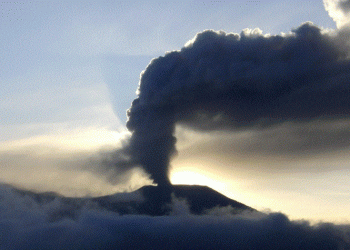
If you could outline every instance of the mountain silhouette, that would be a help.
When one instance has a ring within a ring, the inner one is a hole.
[[[257,211],[237,201],[233,200],[206,186],[194,185],[171,185],[169,186],[145,186],[135,191],[128,193],[118,193],[111,195],[96,197],[87,197],[81,198],[65,197],[53,192],[39,193],[26,190],[15,189],[16,192],[23,196],[28,196],[35,200],[38,204],[46,204],[55,200],[59,200],[62,204],[61,209],[57,210],[54,217],[58,219],[65,216],[74,217],[76,211],[87,205],[96,207],[123,215],[130,214],[139,214],[155,216],[161,216],[170,214],[172,198],[175,197],[180,200],[186,200],[191,214],[201,214],[210,209],[231,206],[233,213],[239,213],[243,211]]]

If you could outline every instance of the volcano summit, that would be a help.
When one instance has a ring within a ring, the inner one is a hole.
[[[128,193],[117,193],[112,195],[90,198],[73,198],[65,197],[52,193],[38,193],[22,190],[16,190],[19,194],[30,197],[40,204],[46,204],[52,202],[57,199],[63,203],[62,211],[57,214],[59,217],[67,215],[74,215],[76,210],[80,209],[88,204],[93,204],[98,207],[121,215],[134,214],[139,214],[157,216],[169,215],[172,211],[171,203],[176,199],[184,202],[189,209],[188,213],[200,215],[204,214],[210,210],[217,208],[230,207],[232,214],[237,214],[244,211],[249,212],[257,211],[250,207],[229,198],[206,186],[192,185],[174,185],[172,186],[145,186],[135,191]]]

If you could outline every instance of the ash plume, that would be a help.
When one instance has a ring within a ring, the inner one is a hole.
[[[141,76],[138,92],[138,98],[134,100],[127,113],[128,117],[127,127],[132,133],[130,140],[130,153],[144,168],[159,185],[171,184],[168,177],[169,163],[171,158],[176,152],[174,132],[176,124],[183,124],[190,128],[202,131],[260,129],[285,122],[301,123],[316,120],[331,120],[349,117],[350,111],[350,68],[348,43],[343,33],[327,32],[311,23],[305,23],[288,34],[278,35],[263,35],[260,30],[244,30],[240,35],[236,34],[208,30],[198,34],[179,51],[168,52],[165,56],[152,60]]]

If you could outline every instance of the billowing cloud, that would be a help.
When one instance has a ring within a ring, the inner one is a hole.
[[[0,249],[7,249],[130,249],[230,249],[350,249],[350,227],[346,225],[337,225],[326,223],[311,225],[306,221],[291,221],[282,213],[259,214],[251,213],[232,215],[229,208],[215,209],[204,215],[191,215],[186,208],[186,202],[174,198],[171,205],[173,213],[167,216],[126,215],[122,216],[101,209],[93,203],[87,204],[83,207],[77,208],[62,202],[59,197],[41,205],[29,196],[20,195],[7,186],[0,186],[0,202]]]
[[[350,25],[350,1],[348,0],[324,0],[324,5],[330,16],[336,22],[337,28],[342,28]]]
[[[169,161],[176,151],[175,125],[180,124],[197,131],[233,131],[262,130],[286,123],[296,124],[298,128],[311,122],[322,125],[338,120],[347,120],[350,114],[349,81],[350,74],[349,49],[344,36],[345,32],[327,32],[310,23],[305,23],[290,33],[276,36],[264,35],[259,29],[251,30],[246,29],[240,35],[209,30],[198,34],[179,51],[175,51],[153,60],[142,74],[138,91],[139,95],[128,111],[127,127],[132,133],[130,141],[130,151],[133,158],[137,160],[158,184],[167,184]],[[347,134],[345,129],[324,132],[317,140],[322,143],[323,138],[332,138],[337,147],[346,147],[339,135],[343,133]],[[296,129],[295,134],[300,133],[301,144],[310,144],[316,136],[310,135],[305,137],[301,129]],[[333,147],[333,143],[320,146],[324,151],[326,146]]]

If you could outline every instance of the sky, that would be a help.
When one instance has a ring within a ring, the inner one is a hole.
[[[39,191],[53,191],[69,196],[95,196],[133,190],[152,183],[147,173],[139,167],[127,172],[120,168],[110,167],[114,164],[113,151],[121,147],[130,134],[126,127],[126,111],[136,97],[141,73],[153,59],[164,55],[170,51],[179,50],[198,33],[209,29],[241,34],[242,30],[259,28],[263,34],[279,35],[283,33],[287,34],[309,20],[322,29],[335,30],[347,25],[344,18],[329,16],[322,1],[280,1],[180,1],[175,2],[147,1],[138,2],[90,1],[51,1],[1,2],[0,71],[0,154],[1,182]],[[350,205],[348,197],[350,186],[348,178],[350,173],[348,140],[350,121],[345,119],[320,123],[316,120],[305,124],[282,123],[264,130],[226,131],[200,131],[178,124],[175,129],[177,153],[170,162],[170,179],[173,184],[199,184],[209,186],[231,198],[254,208],[284,213],[292,219],[345,223],[350,221],[349,213]],[[306,145],[302,139],[306,137],[310,139]],[[332,8],[332,1],[327,8]]]

